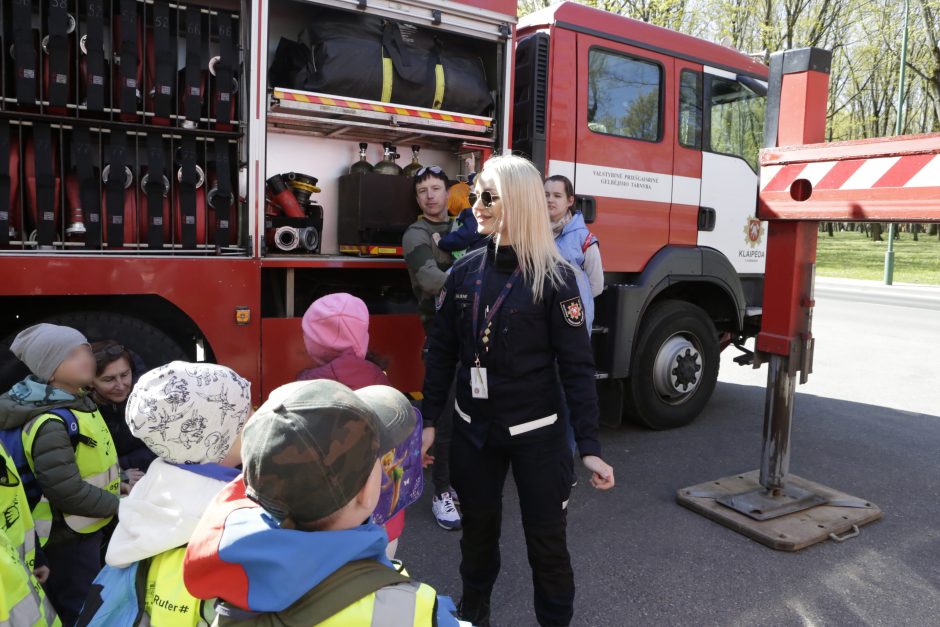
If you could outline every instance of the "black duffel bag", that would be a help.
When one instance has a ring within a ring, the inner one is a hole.
[[[474,114],[484,114],[492,105],[492,98],[489,92],[482,62],[479,58],[446,48],[429,32],[412,25],[393,22],[373,16],[325,12],[301,34],[299,43],[309,48],[311,62],[298,69],[292,85],[278,85],[320,93]]]
[[[268,79],[270,87],[278,87],[290,89],[297,89],[302,87],[298,82],[298,77],[311,71],[311,52],[309,47],[300,42],[281,37],[275,51],[274,58],[268,71]]]

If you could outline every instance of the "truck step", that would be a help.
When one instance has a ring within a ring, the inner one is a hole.
[[[746,366],[753,365],[754,359],[754,353],[742,344],[734,343],[733,345],[743,354],[733,358],[734,362],[742,366]]]

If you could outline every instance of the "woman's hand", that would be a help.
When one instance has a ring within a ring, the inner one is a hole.
[[[435,436],[435,427],[425,427],[422,432],[422,466],[425,468],[434,463],[434,456],[427,454],[434,442]]]
[[[585,467],[593,473],[590,482],[595,489],[606,490],[612,488],[615,484],[614,472],[613,468],[597,456],[589,455],[582,458],[582,461]]]

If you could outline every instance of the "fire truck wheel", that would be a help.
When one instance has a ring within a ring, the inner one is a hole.
[[[632,364],[632,374],[626,382],[625,413],[634,421],[649,428],[658,430],[675,428],[689,424],[698,416],[711,396],[716,384],[719,362],[718,334],[708,314],[698,306],[683,301],[667,300],[652,306],[646,314],[642,323]]]
[[[139,357],[142,364],[135,364],[138,368],[142,365],[148,370],[175,360],[189,361],[191,359],[183,348],[169,335],[155,326],[131,316],[101,311],[83,311],[59,314],[39,321],[72,327],[80,331],[92,342],[109,339],[117,341]]]

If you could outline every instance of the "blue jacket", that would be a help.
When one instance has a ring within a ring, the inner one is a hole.
[[[456,222],[460,227],[441,237],[438,245],[440,249],[452,253],[466,250],[467,252],[484,244],[485,240],[485,236],[477,232],[477,223],[471,208],[465,208],[458,216]]]
[[[555,238],[556,244],[562,257],[575,268],[578,285],[585,311],[586,327],[590,335],[594,317],[594,302],[589,279],[584,270],[585,252],[584,243],[593,236],[586,226],[582,213],[578,212],[573,214],[572,218],[563,228],[562,232]]]
[[[479,318],[483,319],[485,309],[493,304],[519,263],[512,247],[500,247],[498,253],[492,240],[487,247],[469,253],[454,264],[438,303],[429,339],[422,409],[426,426],[433,426],[444,410],[455,368],[458,364],[454,426],[479,447],[484,446],[493,429],[500,429],[514,441],[566,436],[567,424],[558,415],[562,407],[561,390],[563,385],[577,442],[581,455],[600,455],[598,436],[598,409],[593,356],[585,324],[583,305],[575,278],[567,267],[560,268],[565,281],[556,288],[546,281],[541,302],[534,302],[532,290],[520,277],[493,318],[488,351],[480,351],[481,366],[487,369],[488,399],[472,398],[470,368],[474,365],[478,347],[472,326],[475,287],[479,266],[483,263]]]
[[[205,513],[187,548],[183,571],[186,588],[197,598],[219,598],[234,607],[256,613],[275,613],[288,611],[309,592],[350,561],[371,560],[393,569],[386,556],[387,536],[382,526],[367,524],[345,530],[311,532],[284,528],[255,502],[247,498],[245,485],[240,477],[226,486]],[[448,600],[437,605],[437,624],[443,627],[456,627],[456,619],[445,609],[453,606]]]

